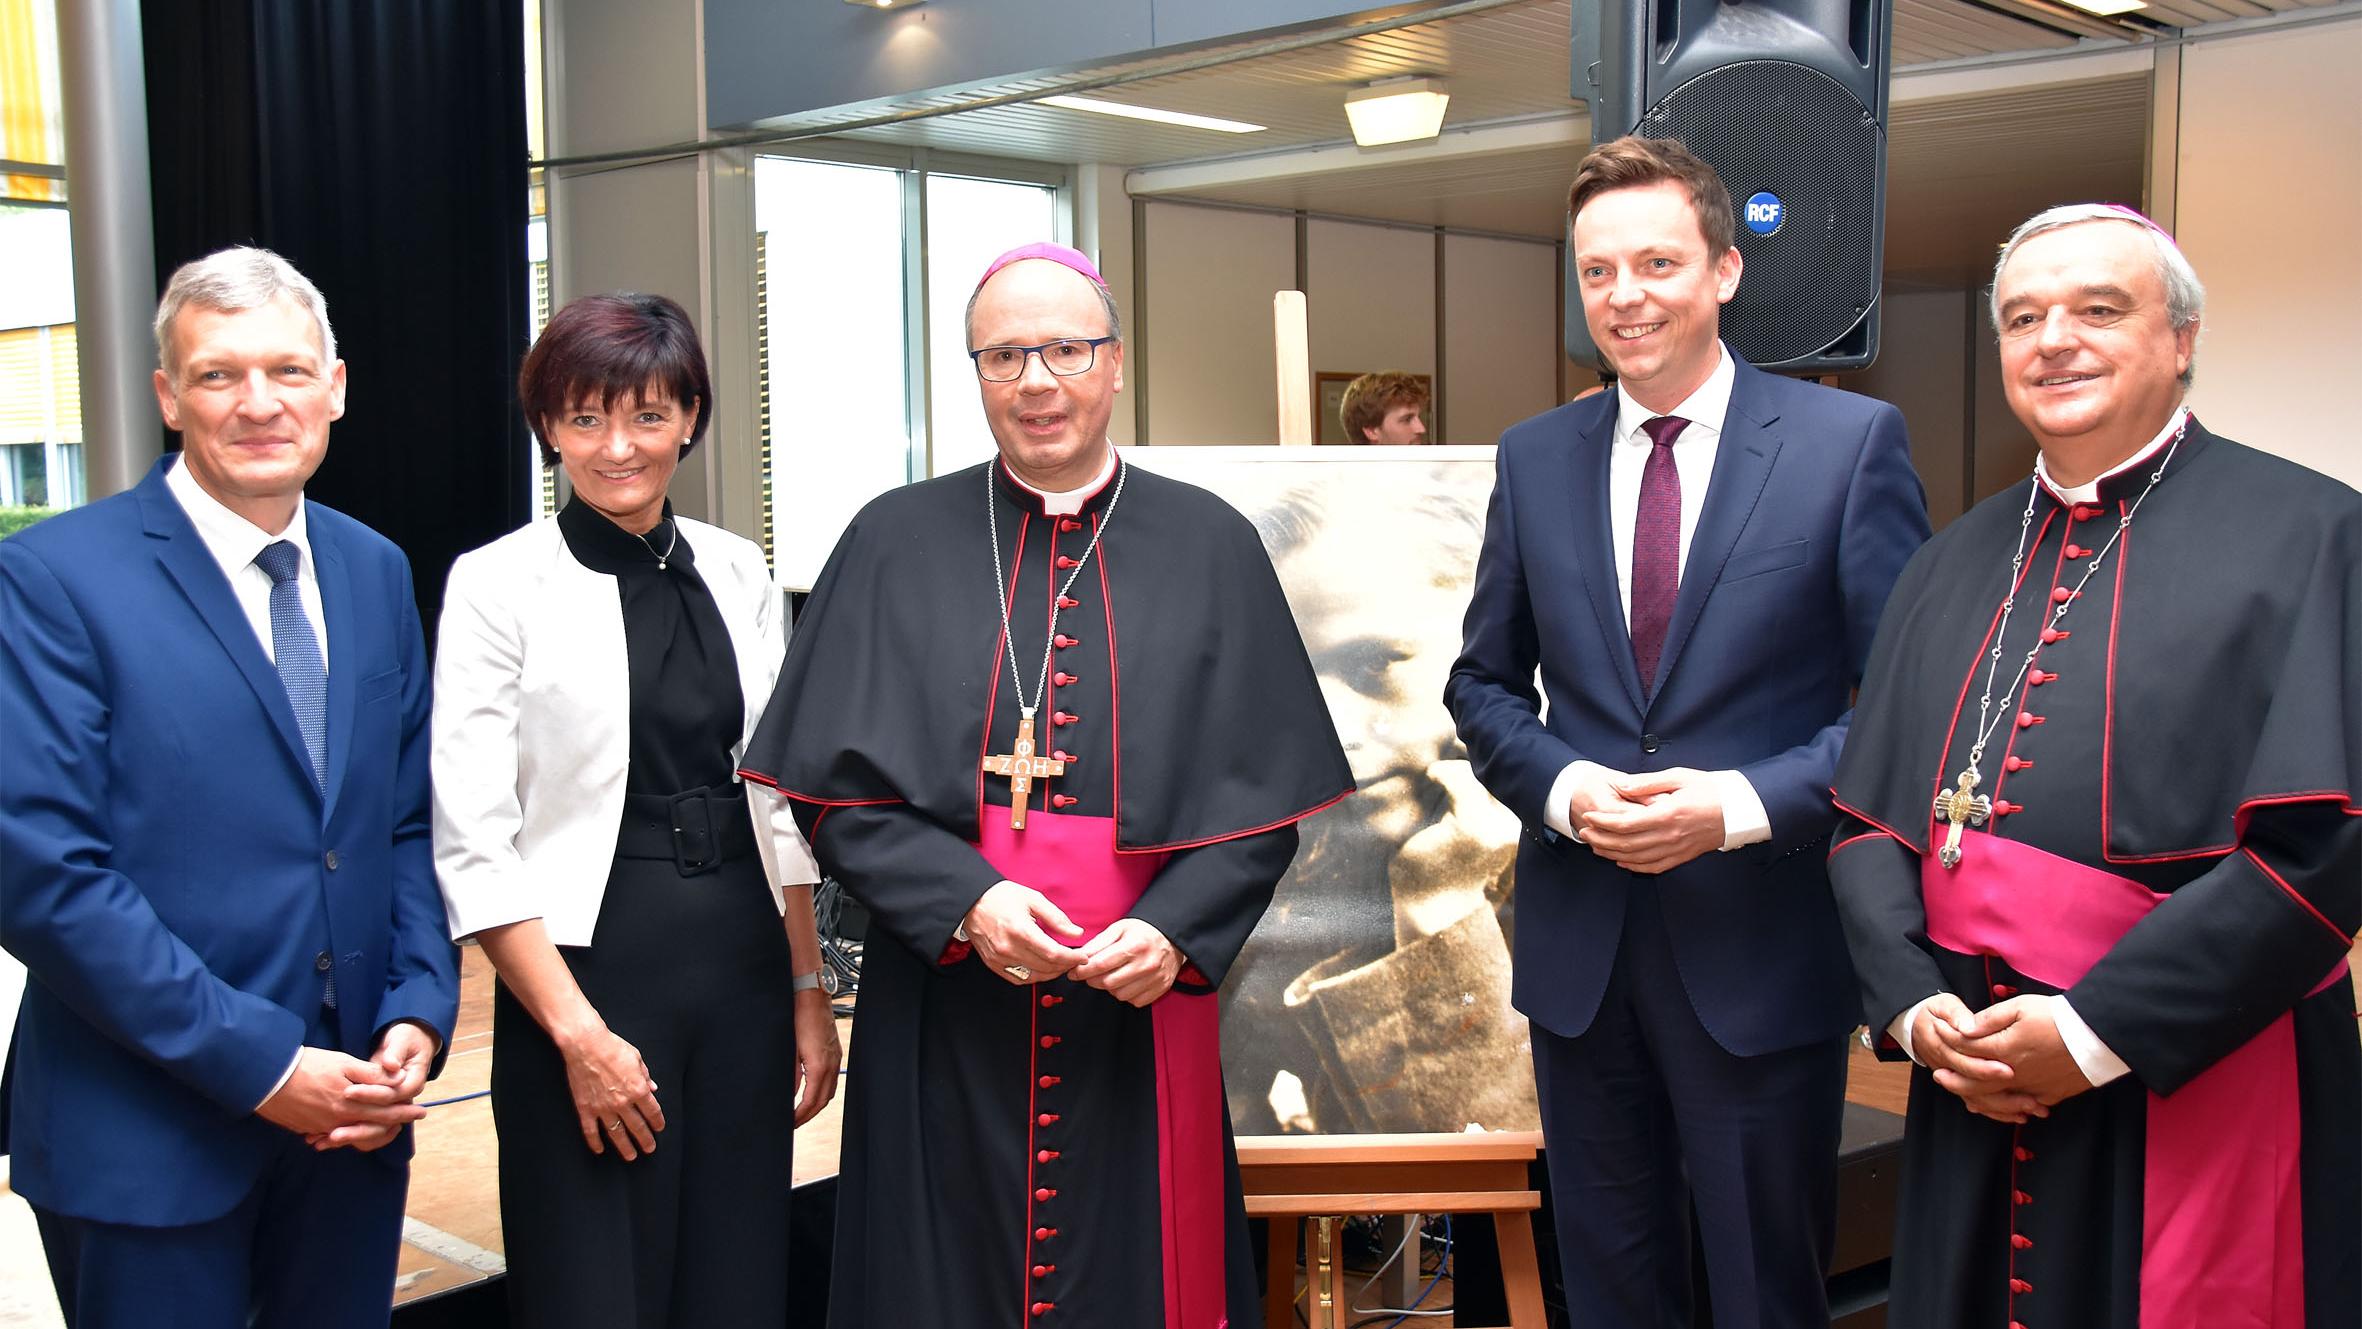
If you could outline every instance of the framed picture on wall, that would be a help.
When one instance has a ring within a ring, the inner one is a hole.
[[[1363,372],[1330,372],[1316,371],[1314,400],[1316,415],[1314,438],[1316,443],[1323,445],[1358,443],[1363,440],[1349,437],[1342,420],[1341,412],[1346,387],[1355,380],[1363,376]],[[1430,406],[1421,414],[1432,430],[1433,383],[1431,374],[1414,375],[1427,390]]]

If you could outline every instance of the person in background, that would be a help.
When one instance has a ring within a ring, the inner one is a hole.
[[[1349,441],[1359,444],[1412,445],[1429,442],[1424,415],[1430,403],[1430,393],[1424,378],[1403,372],[1392,371],[1360,375],[1346,386],[1339,410]]]

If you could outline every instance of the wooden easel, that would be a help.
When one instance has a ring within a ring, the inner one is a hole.
[[[1313,1220],[1305,1244],[1311,1329],[1344,1329],[1349,1320],[1349,1298],[1336,1240],[1339,1217],[1354,1214],[1487,1213],[1494,1218],[1512,1329],[1544,1329],[1545,1319],[1531,1219],[1541,1200],[1529,1186],[1529,1168],[1543,1141],[1538,1131],[1497,1133],[1241,1137],[1236,1141],[1247,1215],[1271,1220],[1266,1329],[1291,1329],[1298,1220]]]

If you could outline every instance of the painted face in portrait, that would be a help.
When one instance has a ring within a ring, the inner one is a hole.
[[[237,312],[187,306],[175,317],[171,331],[177,371],[156,370],[153,383],[164,423],[182,434],[182,463],[207,493],[266,531],[283,530],[305,485],[324,459],[331,424],[343,414],[346,376],[343,361],[326,362],[318,323],[295,297],[283,295],[269,303]]]

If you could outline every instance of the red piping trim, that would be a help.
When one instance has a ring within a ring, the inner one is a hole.
[[[2116,664],[2125,571],[2129,560],[2131,539],[2129,525],[2121,525],[2118,536],[2119,552],[2112,599],[2103,708],[2103,747],[2099,786],[2101,801],[2101,849],[2103,862],[2128,862],[2112,853],[2113,724],[2116,695]],[[2119,499],[2119,522],[2126,517],[2126,503]]]
[[[1020,1305],[1019,1323],[1030,1320],[1031,1291],[1035,1221],[1033,1193],[1035,1186],[1035,1157],[1037,1149],[1039,1019],[1040,1001],[1038,992],[1028,991],[1026,997],[1029,1010],[1026,1129],[1025,1134],[1025,1212],[1021,1275],[1023,1295]]]
[[[868,806],[902,803],[908,801],[900,798],[833,799],[810,795],[787,789],[770,776],[743,768],[736,773],[741,777],[773,789],[780,795],[793,801],[824,807]]]
[[[1924,857],[1927,851],[1909,838],[1857,808],[1850,806],[1838,798],[1833,789],[1831,795],[1833,805],[1838,809],[1874,827]]]
[[[1848,846],[1864,840],[1890,839],[1902,844],[1899,838],[1880,828],[1849,837],[1834,844],[1829,853],[1831,858]],[[1907,843],[1904,848],[1912,848]]]
[[[1330,798],[1309,808],[1263,825],[1189,841],[1149,846],[1129,847],[1118,845],[1115,851],[1119,854],[1170,853],[1257,835],[1297,822],[1323,811],[1357,792],[1355,788],[1350,787]]]
[[[982,763],[990,750],[990,738],[997,699],[998,671],[1008,648],[1009,631],[1005,623],[1003,632],[997,637],[991,668],[991,677],[974,778],[976,814],[976,825],[983,825],[986,803]],[[1023,549],[1032,514],[1022,512],[1013,555],[1009,586],[1005,590],[1004,611],[1013,614],[1017,590],[1022,578]],[[1054,584],[1055,572],[1053,568],[1050,574]],[[996,460],[995,465],[1006,465]]]
[[[2241,852],[2247,857],[2276,885],[2302,908],[2338,941],[2341,949],[2351,950],[2356,940],[2342,931],[2275,871],[2251,848],[2242,847]]]
[[[2013,756],[2017,738],[2028,732],[2017,727],[2013,720],[2007,724],[2008,735],[2002,752],[1995,763],[1991,793],[1996,809],[2001,805],[2003,788],[2008,776],[2008,759]],[[2045,645],[2040,634],[2050,626],[2050,606],[2047,600],[2042,603],[2042,611],[2026,668],[2028,680],[2037,668]],[[2050,579],[2055,587],[2064,583],[2065,550],[2073,533],[2071,528],[2062,534],[2062,541]],[[2014,699],[2022,714],[2032,705],[2032,684],[2028,682],[2019,686]],[[1990,828],[1998,831],[1998,817]]]
[[[1952,748],[1958,737],[1960,717],[1964,709],[1966,695],[1973,685],[1976,667],[1987,660],[1987,654],[1993,647],[2000,624],[2002,605],[1997,603],[1986,633],[1965,674],[1946,735],[1946,742],[1939,758],[1939,765],[1934,775],[1932,790],[1941,790],[1947,787],[1948,783],[1943,762],[1950,757]],[[2014,598],[2023,588],[2032,570],[2032,564],[2030,559],[2027,564],[2019,570],[2017,579],[2005,595],[2005,601]],[[2041,527],[2033,537],[2033,548],[2037,551],[2047,535],[2048,527],[2057,515],[2057,510],[2045,514]],[[1846,809],[1870,824],[1881,825],[1874,820],[1850,808]],[[1917,843],[1898,834],[1896,838],[1915,849],[1919,849]],[[1932,791],[1930,795],[1931,806],[1928,814],[1931,839],[1933,822]],[[1995,783],[1995,794],[1999,791],[1998,774]],[[2047,621],[2047,611],[2041,616]],[[2014,728],[2010,742],[2014,742]]]
[[[1105,550],[1100,550],[1097,570],[1107,635],[1107,660],[1111,723],[1110,761],[1111,773],[1111,843],[1121,840],[1121,793],[1122,746],[1121,739],[1120,672],[1117,662],[1117,647],[1112,611],[1112,597],[1108,577],[1108,558]],[[1094,511],[1090,516],[1095,540],[1101,538],[1100,514]]]

